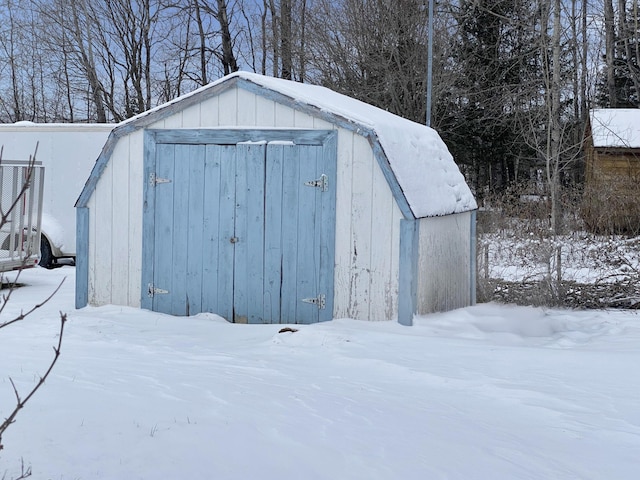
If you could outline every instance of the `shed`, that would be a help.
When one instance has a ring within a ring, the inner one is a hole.
[[[590,113],[585,139],[585,154],[586,160],[585,181],[584,218],[588,228],[594,231],[610,233],[637,233],[640,227],[640,109],[593,109]]]
[[[371,320],[396,319],[410,325],[414,315],[468,306],[475,302],[475,200],[445,145],[434,130],[324,88],[240,71],[122,123],[112,131],[77,202],[77,239],[76,306],[112,304],[133,306],[176,315],[212,312],[238,323],[309,323],[343,317]]]

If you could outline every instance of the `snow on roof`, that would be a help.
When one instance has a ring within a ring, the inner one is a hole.
[[[26,132],[30,131],[35,132],[62,131],[108,131],[113,129],[119,124],[111,123],[37,123],[29,121],[21,121],[13,123],[0,124],[0,131],[7,132]]]
[[[428,127],[397,116],[381,109],[323,87],[295,82],[246,72],[238,72],[234,75],[293,98],[372,129],[376,134],[399,184],[416,218],[463,212],[477,208],[475,200],[463,176],[444,143],[436,131]]]
[[[591,130],[594,147],[607,147],[640,148],[640,109],[594,109],[590,111]]]
[[[212,83],[125,121],[119,125],[124,125],[149,114],[235,78],[239,78],[289,97],[295,101],[310,105],[330,114],[338,116],[369,129],[375,133],[415,218],[444,215],[469,211],[477,208],[477,204],[463,176],[448,149],[436,131],[426,126],[403,118],[371,105],[320,86],[291,81],[248,72],[235,72]]]

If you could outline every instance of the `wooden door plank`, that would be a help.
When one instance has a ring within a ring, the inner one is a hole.
[[[175,165],[173,183],[173,219],[172,244],[172,257],[171,261],[173,269],[172,286],[170,290],[171,304],[171,315],[186,315],[188,302],[188,291],[186,283],[187,271],[187,253],[189,246],[187,233],[189,224],[188,217],[190,180],[190,173],[188,167],[188,159],[189,151],[187,146],[175,145]]]
[[[283,168],[282,205],[282,280],[281,317],[281,323],[299,323],[297,315],[297,306],[299,299],[297,284],[298,235],[299,169],[299,163],[297,157],[297,152],[291,147],[284,149]]]
[[[248,323],[265,323],[263,307],[264,258],[265,186],[265,160],[266,144],[247,144],[246,149],[247,197],[246,236],[247,254],[246,258],[247,280],[246,290],[247,302]]]
[[[154,250],[153,287],[170,290],[172,286],[171,280],[173,276],[172,259],[173,202],[174,183],[165,183],[149,187],[155,189],[154,224]],[[157,177],[170,179],[174,178],[175,150],[175,145],[157,145],[156,154],[156,166],[155,173]],[[171,299],[169,295],[153,295],[152,310],[164,313],[171,313]]]
[[[186,281],[186,287],[187,295],[186,299],[187,309],[186,314],[193,315],[202,312],[203,257],[204,209],[204,179],[205,157],[205,147],[200,145],[181,146],[187,156],[184,168],[188,168],[189,174],[188,199],[188,209],[186,213],[188,218],[187,241],[185,248],[187,256]]]
[[[248,238],[248,180],[247,176],[248,152],[248,146],[243,144],[236,147],[235,201],[235,228],[233,236],[236,240],[234,244],[235,249],[234,260],[233,309],[233,322],[242,323],[248,323],[248,299],[247,295],[248,275],[248,255],[249,251]]]
[[[327,321],[334,318],[335,272],[336,226],[337,171],[337,131],[324,142],[318,161],[318,171],[328,176],[328,189],[320,195],[319,216],[319,221],[317,226],[320,230],[320,246],[319,251],[320,255],[319,290],[326,295],[325,308],[319,312],[318,321]]]
[[[281,309],[280,305],[281,299],[282,259],[282,244],[283,186],[282,186],[284,158],[283,146],[279,144],[271,144],[267,146],[266,163],[266,175],[265,182],[267,189],[265,196],[265,244],[264,248],[265,254],[264,281],[263,285],[264,293],[264,319],[272,323],[280,323]]]
[[[298,196],[297,213],[298,218],[297,225],[297,258],[296,263],[297,295],[296,314],[298,323],[314,323],[318,321],[318,305],[301,301],[303,299],[316,298],[323,293],[319,291],[318,281],[319,267],[319,255],[315,255],[319,250],[319,239],[316,232],[320,225],[317,217],[316,202],[322,193],[322,187],[304,185],[308,182],[318,180],[321,175],[317,172],[316,163],[317,152],[322,148],[317,146],[295,146],[299,167],[297,186],[299,190]]]
[[[203,312],[219,313],[219,289],[218,276],[220,259],[219,255],[220,229],[220,207],[223,197],[221,190],[221,161],[220,157],[222,149],[213,145],[207,145],[205,154],[203,178],[205,186],[203,196],[203,202],[205,206],[203,214],[203,229],[202,252],[203,274],[201,289]]]
[[[212,228],[217,228],[218,233],[217,242],[217,257],[216,261],[217,275],[217,307],[213,312],[220,315],[229,321],[233,322],[234,269],[235,245],[231,240],[235,235],[236,176],[237,162],[237,150],[235,146],[210,146],[219,152],[220,174],[220,182],[219,197],[211,197],[211,203],[207,202],[207,209],[216,209],[216,202],[218,202],[218,225],[212,224]]]

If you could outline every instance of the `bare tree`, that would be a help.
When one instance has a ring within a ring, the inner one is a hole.
[[[365,2],[361,0],[318,0],[310,11],[306,46],[309,51],[309,64],[306,76],[315,81],[333,89],[416,121],[424,122],[425,112],[425,88],[427,25],[428,12],[422,0],[400,0],[394,3],[383,0],[373,0]]]
[[[107,121],[105,106],[105,93],[104,88],[99,78],[98,69],[94,54],[94,29],[99,24],[96,16],[84,0],[69,0],[68,8],[64,8],[64,2],[59,3],[61,10],[56,11],[59,15],[59,24],[74,42],[72,50],[75,54],[79,65],[85,75],[89,85],[91,97],[96,114],[97,121],[103,123]],[[70,15],[70,24],[67,20],[66,12]]]
[[[282,78],[290,80],[292,79],[293,62],[292,61],[292,9],[291,0],[280,0],[280,41],[281,39],[280,48],[282,59],[282,69],[281,74]]]
[[[220,26],[222,49],[222,54],[221,61],[226,75],[239,69],[233,50],[233,43],[230,28],[230,21],[227,9],[227,2],[224,0],[217,0],[217,10],[215,13],[216,18]]]
[[[551,75],[547,77],[549,81],[547,88],[548,129],[546,153],[545,157],[546,163],[547,180],[550,192],[551,210],[551,227],[554,234],[558,234],[559,215],[558,211],[559,175],[561,160],[560,156],[562,131],[561,120],[562,113],[561,108],[561,91],[563,86],[562,81],[560,64],[561,52],[561,0],[554,0],[553,5],[551,33]]]
[[[638,36],[640,32],[638,28],[639,24],[638,11],[638,0],[633,0],[632,18],[630,20],[627,15],[627,4],[626,0],[618,0],[618,17],[619,41],[621,53],[620,66],[624,73],[624,76],[628,78],[633,86],[633,95],[636,99],[635,103],[640,104],[640,64],[640,44]]]
[[[604,0],[604,13],[605,35],[605,48],[606,50],[605,57],[607,68],[607,89],[611,108],[617,108],[617,98],[615,76],[615,25],[613,5],[612,0]]]
[[[207,65],[208,60],[207,47],[207,36],[201,12],[200,1],[198,0],[193,0],[193,9],[198,32],[198,43],[200,63],[201,79],[202,86],[208,84]]]

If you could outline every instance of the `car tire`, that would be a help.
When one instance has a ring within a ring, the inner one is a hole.
[[[49,242],[46,238],[42,235],[40,245],[40,258],[39,265],[44,268],[52,269],[54,265],[54,258],[52,252],[51,246]]]

